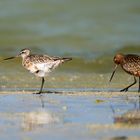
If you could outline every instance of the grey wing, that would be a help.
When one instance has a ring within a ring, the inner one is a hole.
[[[57,57],[51,57],[47,55],[34,55],[30,56],[31,61],[36,68],[43,71],[49,72],[57,67],[61,62],[61,58]]]
[[[30,57],[30,61],[34,63],[34,64],[41,63],[47,63],[47,62],[52,60],[50,56],[46,55],[31,55]]]

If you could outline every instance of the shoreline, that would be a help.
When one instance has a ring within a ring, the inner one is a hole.
[[[66,95],[96,95],[105,96],[103,95],[110,96],[119,96],[134,95],[132,96],[136,95],[140,95],[140,93],[136,91],[120,92],[119,93],[118,89],[103,89],[105,90],[101,89],[87,88],[62,88],[64,89],[60,88],[52,88],[46,89],[46,87],[41,95],[53,94]],[[5,88],[0,91],[0,94],[32,94],[37,92],[38,90],[37,88],[27,89],[17,88],[19,89],[11,88]]]

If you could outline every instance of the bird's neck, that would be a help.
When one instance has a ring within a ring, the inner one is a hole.
[[[22,58],[22,62],[23,61],[30,56],[25,55],[27,56],[24,55],[20,58]]]

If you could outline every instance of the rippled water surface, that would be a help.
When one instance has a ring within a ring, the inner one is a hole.
[[[40,0],[42,1],[34,0],[1,0],[0,5],[0,55],[1,59],[4,57],[16,55],[21,49],[25,48],[29,48],[35,53],[43,53],[51,55],[62,56],[73,56],[73,62],[71,62],[61,69],[65,71],[78,72],[93,72],[99,73],[110,72],[112,67],[112,58],[116,52],[133,53],[138,53],[140,50],[140,27],[139,29],[140,21],[140,0],[125,0],[121,1],[109,0],[103,1],[105,0],[60,0]],[[9,65],[4,63],[1,68],[3,72],[3,67],[8,70],[9,74],[11,70],[11,65],[13,65],[12,69],[16,69],[16,64],[20,65],[18,59]]]

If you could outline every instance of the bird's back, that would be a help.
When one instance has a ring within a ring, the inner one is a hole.
[[[35,64],[42,63],[48,63],[57,61],[61,61],[61,63],[62,63],[66,61],[72,60],[72,58],[64,58],[51,56],[45,55],[31,55],[28,57],[31,62]]]
[[[140,76],[140,56],[132,54],[127,54],[129,55],[125,55],[123,61],[121,65],[124,70],[128,73],[136,76]]]

